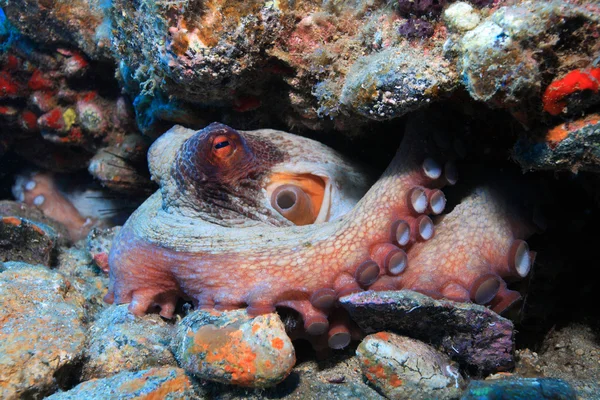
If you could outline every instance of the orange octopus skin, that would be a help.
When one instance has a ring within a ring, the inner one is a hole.
[[[131,312],[139,316],[160,307],[160,315],[171,318],[178,298],[192,299],[198,308],[225,310],[244,307],[253,315],[272,312],[278,307],[288,307],[298,311],[304,322],[304,328],[309,335],[328,338],[330,347],[343,348],[351,339],[351,327],[334,308],[337,298],[364,289],[384,290],[410,288],[437,296],[494,305],[499,312],[515,298],[499,277],[525,271],[524,251],[529,261],[529,251],[518,238],[529,234],[510,223],[493,198],[481,197],[471,201],[478,207],[459,207],[438,225],[441,231],[434,235],[434,226],[427,214],[441,214],[445,205],[445,198],[439,188],[456,182],[456,172],[450,161],[442,168],[437,160],[454,158],[451,146],[431,132],[423,132],[421,121],[409,125],[397,154],[381,177],[349,212],[334,221],[304,226],[269,226],[263,223],[238,229],[209,223],[194,216],[194,186],[188,177],[199,176],[206,182],[206,175],[191,171],[177,171],[178,166],[204,169],[205,158],[181,162],[181,156],[196,157],[204,151],[201,144],[195,153],[189,143],[204,143],[211,138],[211,132],[230,128],[214,124],[199,132],[183,144],[171,143],[175,147],[179,146],[171,168],[151,166],[161,187],[128,220],[114,241],[109,257],[110,275],[109,291],[105,299],[109,303],[128,303]],[[459,238],[459,246],[453,246],[453,235]],[[442,259],[436,256],[437,251],[443,251]],[[228,184],[236,185],[233,177]],[[330,323],[329,315],[337,319]]]

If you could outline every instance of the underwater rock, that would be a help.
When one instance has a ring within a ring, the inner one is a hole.
[[[468,31],[474,29],[480,22],[480,16],[478,11],[470,3],[459,1],[452,4],[445,9],[443,16],[445,22],[449,28],[458,31]]]
[[[121,228],[119,225],[111,228],[93,228],[88,235],[87,240],[87,248],[94,262],[103,272],[108,273],[109,269],[108,260],[108,256],[114,239]]]
[[[108,27],[103,23],[103,0],[80,0],[58,1],[26,0],[11,0],[2,4],[3,9],[8,19],[18,26],[20,33],[35,41],[48,46],[64,46],[68,45],[75,46],[83,50],[87,56],[95,59],[106,60],[110,59],[110,43]]]
[[[522,111],[514,108],[519,105],[528,107],[528,116],[524,123],[540,114],[541,89],[547,75],[573,69],[573,65],[590,66],[597,54],[599,45],[594,38],[598,28],[597,10],[582,5],[558,1],[550,2],[523,2],[499,8],[475,28],[467,32],[458,41],[460,42],[457,61],[463,82],[471,97],[477,100],[486,102],[491,106],[509,109],[521,118]],[[573,44],[564,50],[561,45],[569,41]]]
[[[350,110],[370,119],[381,120],[396,118],[422,107],[452,91],[456,84],[456,74],[450,63],[439,54],[432,52],[424,53],[422,49],[406,45],[387,49],[371,55],[359,58],[350,68],[340,95],[340,103]],[[325,111],[322,106],[322,114],[333,115],[331,110]],[[318,86],[315,92],[319,95]]]
[[[114,191],[127,194],[150,194],[154,189],[146,165],[146,155],[149,147],[148,140],[140,135],[136,134],[128,134],[119,142],[105,148],[100,149],[90,161],[88,168],[89,173],[101,182],[102,185]]]
[[[552,170],[557,171],[566,170],[575,173],[582,171],[600,172],[600,152],[597,144],[600,139],[600,114],[589,114],[581,119],[565,122],[549,130],[542,139],[523,137],[515,144],[512,155],[524,170]]]
[[[407,399],[420,400],[433,399],[446,400],[458,398],[464,385],[463,379],[458,369],[452,365],[450,359],[430,346],[417,340],[387,332],[381,332],[365,337],[356,351],[363,373],[368,380],[373,385],[389,399]]]
[[[521,101],[529,97],[539,97],[540,85],[540,73],[538,64],[530,53],[525,52],[515,40],[494,22],[488,20],[466,33],[461,42],[461,49],[460,64],[463,81],[469,93],[474,99],[505,107]]]
[[[502,371],[514,367],[514,329],[511,321],[501,317],[486,307],[469,303],[457,303],[446,300],[435,300],[425,295],[408,290],[399,291],[376,292],[370,291],[353,294],[340,299],[340,304],[347,309],[352,319],[367,333],[388,330],[412,337],[442,348],[454,360],[484,372]]]
[[[62,248],[58,257],[58,264],[55,269],[68,278],[73,287],[82,295],[85,300],[84,308],[86,313],[86,322],[94,320],[97,313],[109,306],[103,300],[108,282],[107,276],[94,265],[90,256],[89,252],[84,249],[76,247]]]
[[[273,386],[282,381],[290,374],[296,360],[293,346],[279,317],[274,313],[250,317],[245,310],[237,310],[220,312],[192,311],[179,323],[173,345],[175,355],[180,366],[190,373],[200,378],[235,385],[261,388]]]
[[[528,399],[551,400],[575,400],[578,398],[576,393],[572,387],[566,382],[559,379],[549,378],[506,378],[502,379],[492,379],[483,381],[477,380],[471,381],[460,400],[478,400],[483,398],[488,399]]]
[[[195,120],[205,119],[198,106],[216,107],[235,119],[236,114],[249,113],[273,120],[273,109],[289,120],[297,120],[304,125],[316,129],[329,125],[321,117],[336,117],[335,126],[348,130],[355,129],[357,120],[388,119],[425,105],[450,90],[458,83],[455,71],[442,56],[444,34],[441,30],[435,39],[425,44],[419,43],[424,31],[428,37],[435,33],[436,21],[422,20],[417,24],[409,18],[407,35],[402,35],[398,26],[398,13],[395,8],[367,2],[280,2],[246,1],[243,6],[229,0],[220,0],[212,3],[190,2],[178,5],[143,0],[138,2],[112,1],[107,10],[113,33],[113,49],[120,64],[120,75],[128,92],[133,96],[140,130],[153,136],[165,122],[197,125]],[[385,64],[385,57],[377,57],[379,51],[389,49],[396,54],[389,64],[377,66],[374,58]],[[371,76],[384,70],[387,65],[399,72],[398,80],[390,70],[383,81]],[[358,86],[366,79],[378,88],[366,88],[369,93],[362,93]],[[368,64],[372,69],[365,78],[361,68]],[[409,86],[403,91],[398,84]]]
[[[56,393],[48,397],[49,400],[109,399],[119,400],[132,399],[159,399],[172,400],[197,398],[192,382],[182,369],[169,367],[164,367],[135,372],[125,371],[111,377],[100,379],[93,379],[82,383],[68,391]]]
[[[41,397],[71,383],[73,373],[81,359],[85,344],[85,338],[83,299],[62,275],[41,266],[34,266],[23,263],[5,263],[6,270],[0,274],[0,353],[0,374],[2,382],[0,389],[0,397],[4,399],[17,399],[25,397]]]
[[[68,234],[66,228],[60,224],[48,218],[35,208],[23,204],[10,201],[0,201],[0,261],[22,261],[32,264],[43,264],[48,266],[58,246],[64,244],[68,241]]]
[[[142,317],[137,317],[128,312],[126,306],[110,306],[101,312],[88,331],[88,343],[85,350],[86,361],[83,367],[83,379],[102,378],[124,371],[132,372],[154,367],[177,366],[169,347],[174,328],[157,315],[149,315]]]

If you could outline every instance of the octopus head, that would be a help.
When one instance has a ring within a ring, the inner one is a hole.
[[[252,225],[262,222],[273,226],[304,225],[329,221],[338,218],[352,208],[368,189],[371,182],[367,174],[327,147],[317,142],[276,130],[239,131],[219,123],[214,123],[196,132],[177,125],[158,139],[149,151],[149,162],[153,178],[160,184],[163,197],[163,208],[171,212],[197,216],[206,221],[226,226]]]

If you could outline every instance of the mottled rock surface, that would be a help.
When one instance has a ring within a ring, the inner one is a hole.
[[[277,314],[267,314],[252,318],[243,309],[220,313],[203,311],[195,311],[189,314],[179,323],[173,347],[179,365],[189,373],[204,379],[243,386],[260,387],[272,386],[280,382],[288,376],[296,362],[294,349]]]
[[[108,36],[109,31],[107,26],[103,24],[102,0],[41,1],[33,0],[10,0],[0,2],[8,18],[14,21],[19,21],[19,28],[23,34],[32,39],[48,45],[63,45],[67,43],[74,43],[90,57],[100,59],[108,59],[110,55],[110,42]]]
[[[156,314],[150,314],[143,317],[137,317],[129,312],[126,304],[117,306],[110,306],[100,313],[88,332],[88,342],[85,352],[86,361],[83,370],[83,379],[100,378],[110,376],[123,371],[135,371],[164,366],[176,366],[176,362],[169,348],[170,341],[173,334],[173,327]]]
[[[85,343],[83,299],[63,276],[44,267],[12,263],[6,271],[0,273],[0,352],[0,398],[9,399],[40,397],[70,383],[72,372],[77,366],[81,359]]]
[[[362,292],[341,298],[340,302],[362,329],[368,333],[389,330],[415,338],[442,348],[453,359],[464,365],[469,365],[483,372],[487,372],[511,369],[514,364],[514,334],[512,322],[502,317],[485,307],[469,303],[457,303],[445,300],[435,300],[427,296],[407,290],[388,292]]]
[[[524,170],[551,170],[558,171],[565,170],[574,172],[583,171],[600,172],[600,151],[598,145],[600,141],[600,114],[595,113],[577,120],[564,122],[547,131],[541,139],[522,138],[514,145],[513,158],[521,165]]]
[[[357,358],[352,356],[353,350],[332,352],[319,361],[313,360],[300,361],[294,368],[291,374],[282,382],[275,387],[263,389],[251,389],[216,383],[205,384],[200,387],[200,392],[204,397],[217,400],[261,400],[267,398],[271,399],[304,400],[338,399],[361,400],[381,400],[386,399],[364,382]]]
[[[363,373],[372,385],[389,398],[423,400],[435,398],[441,400],[457,399],[460,395],[464,381],[458,369],[452,365],[450,359],[430,346],[417,340],[386,332],[381,332],[368,336],[361,342],[356,351]]]
[[[55,253],[57,246],[66,243],[68,235],[65,227],[46,217],[37,209],[20,203],[9,201],[0,201],[0,261],[21,261],[33,264],[40,264],[49,265]]]
[[[92,262],[89,252],[83,249],[75,247],[72,247],[67,249],[63,249],[58,258],[58,263],[56,270],[68,278],[73,287],[85,298],[85,302],[84,306],[86,313],[86,322],[93,320],[98,312],[107,307],[107,304],[103,300],[108,284],[108,277],[97,267]]]
[[[111,377],[102,379],[93,379],[82,383],[69,391],[57,393],[47,398],[54,400],[106,399],[151,399],[180,400],[196,399],[192,383],[184,371],[178,368],[163,367],[136,372],[123,372]]]

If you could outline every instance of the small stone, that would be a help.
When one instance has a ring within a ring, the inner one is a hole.
[[[106,399],[163,399],[168,400],[196,398],[192,382],[182,369],[169,367],[153,368],[145,371],[133,372],[126,371],[108,378],[90,380],[82,383],[68,391],[54,394],[46,399],[54,400]]]
[[[451,358],[466,366],[474,367],[480,371],[486,373],[508,370],[514,366],[514,328],[511,321],[502,317],[485,307],[470,303],[458,303],[446,300],[435,300],[422,294],[408,290],[399,291],[363,292],[343,297],[339,300],[341,304],[349,313],[352,319],[367,333],[389,330],[412,337],[442,348]]]
[[[457,368],[451,365],[450,359],[433,348],[417,340],[387,332],[380,332],[366,337],[358,347],[356,353],[360,363],[363,373],[369,381],[372,384],[388,398],[422,400],[435,398],[441,400],[458,398],[461,392],[464,381]]]
[[[159,316],[155,314],[150,314],[143,317],[136,317],[129,312],[126,305],[110,306],[100,313],[98,318],[90,328],[88,333],[89,341],[85,351],[86,361],[83,370],[83,379],[103,378],[125,370],[134,371],[163,366],[176,366],[176,362],[170,350],[169,346],[173,328]]]
[[[208,380],[248,387],[267,387],[275,385],[285,379],[290,373],[295,363],[295,354],[293,346],[285,331],[284,325],[276,314],[268,314],[255,317],[250,317],[245,310],[237,310],[220,313],[213,313],[199,310],[189,314],[179,324],[174,342],[174,352],[180,366],[189,373]]]
[[[458,31],[466,31],[474,29],[480,23],[480,17],[478,11],[472,7],[469,3],[463,2],[457,2],[450,5],[445,11],[443,16],[446,23],[451,29]]]
[[[576,355],[579,356],[583,356],[584,354],[584,350],[580,349],[576,349],[575,352]]]
[[[0,274],[0,353],[0,399],[40,398],[70,383],[72,371],[81,360],[85,344],[85,337],[83,299],[63,276],[42,266],[34,266],[23,263],[5,263],[6,270]]]
[[[573,388],[566,382],[562,380],[553,378],[507,378],[503,379],[480,381],[471,381],[460,400],[496,399],[494,398],[511,399],[570,400],[577,400],[577,396]]]

